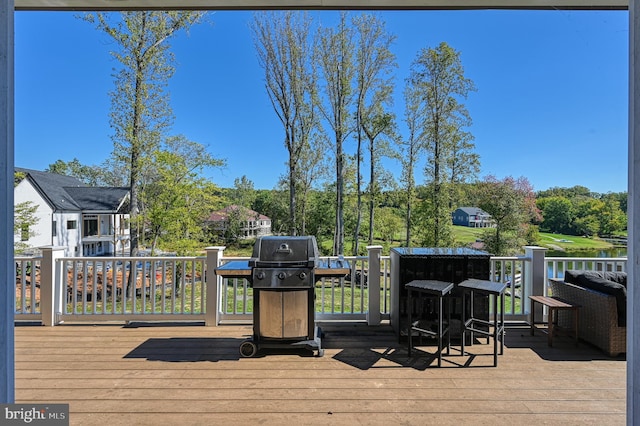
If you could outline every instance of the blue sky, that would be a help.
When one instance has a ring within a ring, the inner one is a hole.
[[[404,105],[401,95],[410,65],[421,48],[436,47],[442,40],[460,52],[466,75],[478,87],[465,102],[474,123],[470,128],[481,162],[481,175],[527,177],[536,190],[583,185],[598,193],[627,191],[628,101],[628,12],[505,11],[380,12],[389,32],[397,36],[393,50],[397,57],[395,114],[401,119]],[[76,157],[84,164],[101,164],[112,151],[109,92],[113,89],[111,47],[108,38],[69,12],[15,12],[15,165],[40,170],[59,159],[69,161]],[[181,35],[172,41],[178,69],[170,83],[171,103],[176,117],[172,134],[181,134],[208,147],[214,157],[227,159],[227,168],[206,172],[218,186],[231,186],[235,178],[245,175],[259,188],[271,189],[286,170],[287,153],[282,143],[284,133],[265,92],[263,72],[258,64],[248,24],[252,19],[252,12],[217,12],[210,15],[208,22],[192,28],[189,35]],[[313,16],[326,25],[333,22],[338,12],[316,12]],[[386,163],[392,173],[399,177],[399,165]],[[346,148],[353,151],[351,141]]]

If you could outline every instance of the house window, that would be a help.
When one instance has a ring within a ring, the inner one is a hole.
[[[53,221],[52,224],[52,236],[57,236],[57,221]]]
[[[29,225],[27,224],[22,224],[21,227],[21,241],[28,241],[29,239]]]
[[[76,229],[77,229],[77,221],[75,220],[68,220],[67,223],[67,229],[71,230]]]
[[[90,216],[84,216],[83,221],[83,237],[99,235],[98,228],[98,220],[97,216],[94,215]]]

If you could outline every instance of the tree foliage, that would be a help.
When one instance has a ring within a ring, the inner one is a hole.
[[[476,185],[477,195],[477,206],[491,215],[496,224],[496,228],[487,228],[483,236],[485,244],[491,253],[498,256],[511,254],[520,250],[520,246],[524,244],[528,230],[528,224],[539,220],[540,214],[535,204],[535,194],[531,185],[526,178],[522,177],[516,179],[510,176],[500,180],[493,176],[489,176]]]
[[[77,178],[89,186],[98,186],[102,183],[101,172],[100,168],[93,166],[81,164],[77,158],[75,158],[68,162],[61,160],[57,160],[46,168],[45,172],[55,173],[61,175],[72,176]]]
[[[289,192],[289,234],[296,235],[299,230],[297,216],[297,189],[302,186],[304,192],[305,182],[299,174],[305,171],[303,161],[308,158],[313,149],[311,145],[313,135],[317,128],[316,105],[316,73],[312,55],[311,20],[308,14],[294,11],[284,12],[263,12],[255,14],[252,26],[254,40],[259,62],[265,73],[265,87],[274,110],[284,129],[284,144],[288,152],[288,170],[287,181]]]
[[[39,219],[36,214],[38,206],[29,200],[24,202],[18,203],[14,206],[14,225],[13,229],[14,235],[18,235],[20,237],[17,241],[14,237],[14,253],[17,255],[24,253],[30,247],[27,241],[36,235],[35,228],[39,221]]]
[[[554,188],[538,193],[537,205],[542,212],[543,219],[540,226],[543,231],[573,235],[596,236],[607,236],[623,232],[627,227],[626,202],[626,197],[624,193],[617,193],[599,194],[589,191],[588,188],[578,186],[571,188]]]
[[[450,212],[451,206],[451,187],[448,182],[460,182],[470,177],[474,168],[461,161],[453,157],[468,154],[469,158],[474,158],[472,151],[471,135],[462,130],[471,124],[471,119],[462,101],[475,89],[473,82],[465,76],[459,53],[443,41],[435,48],[422,49],[413,63],[407,83],[414,94],[420,113],[419,127],[423,140],[427,160],[424,171],[429,190],[429,198],[422,207],[421,223],[428,224],[430,236],[425,235],[424,240],[437,246],[445,245],[450,242],[451,228]]]
[[[570,199],[562,196],[549,196],[551,197],[539,198],[537,200],[537,206],[541,211],[543,219],[541,225],[541,229],[546,232],[561,233],[572,233],[571,225],[575,216],[573,204]]]
[[[328,27],[319,29],[316,56],[324,81],[324,102],[319,102],[320,110],[332,134],[335,160],[335,197],[335,225],[333,250],[334,254],[344,254],[345,225],[345,178],[346,156],[344,145],[346,140],[353,128],[352,118],[349,109],[352,104],[354,95],[353,82],[355,76],[354,57],[354,29],[349,25],[347,12],[341,12],[339,22],[335,28]]]
[[[395,158],[400,162],[402,171],[400,179],[402,184],[403,192],[403,203],[405,207],[405,246],[411,246],[412,239],[413,219],[412,213],[415,201],[416,180],[415,172],[422,153],[423,153],[425,145],[420,123],[421,119],[420,97],[418,88],[407,83],[404,92],[405,110],[404,119],[408,132],[407,137],[397,136],[394,138],[398,148],[395,154]]]
[[[188,30],[190,26],[200,21],[204,13],[198,12],[170,11],[136,11],[117,14],[98,13],[85,15],[85,20],[93,24],[111,38],[115,47],[111,54],[119,62],[119,68],[114,71],[115,88],[111,95],[111,126],[114,130],[113,140],[114,144],[113,158],[115,163],[121,165],[120,171],[129,174],[130,200],[130,222],[131,254],[136,256],[142,224],[138,219],[140,188],[145,172],[149,172],[153,154],[162,142],[173,121],[173,115],[166,86],[174,71],[174,57],[170,50],[169,39],[182,30]]]
[[[183,136],[168,138],[163,147],[154,152],[151,161],[151,168],[153,172],[143,184],[140,199],[144,220],[144,229],[149,233],[148,238],[151,242],[152,253],[161,241],[191,240],[200,242],[204,241],[203,224],[213,205],[218,201],[214,196],[215,188],[212,183],[200,176],[206,168],[222,166],[223,162],[212,157],[203,146],[187,139]]]
[[[254,184],[246,175],[234,179],[234,186],[228,191],[229,193],[228,197],[231,203],[237,205],[249,208],[254,202],[256,195]]]
[[[362,215],[362,192],[363,141],[368,140],[369,166],[369,244],[373,241],[375,199],[378,187],[377,182],[376,172],[381,166],[377,156],[380,152],[378,145],[378,137],[393,128],[393,116],[384,110],[392,103],[393,84],[392,75],[393,69],[397,66],[394,55],[390,49],[396,37],[386,31],[384,22],[375,15],[371,14],[362,14],[354,17],[352,22],[357,36],[356,40],[355,67],[355,121],[357,148],[356,153],[356,193],[357,199],[356,210],[357,214],[354,232],[354,240],[353,253],[358,253]]]

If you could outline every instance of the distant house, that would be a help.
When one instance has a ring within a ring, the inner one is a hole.
[[[480,228],[495,227],[496,225],[490,214],[477,207],[461,207],[452,212],[452,219],[453,225],[465,226],[469,227]]]
[[[65,256],[93,256],[122,254],[128,252],[130,247],[129,224],[129,188],[115,187],[91,187],[74,177],[20,168],[16,168],[16,172],[24,173],[25,177],[14,189],[14,205],[30,201],[36,208],[35,215],[38,221],[30,232],[18,231],[14,236],[14,240],[34,248],[45,246],[65,247]]]
[[[267,235],[271,235],[271,219],[266,216],[245,207],[236,205],[231,205],[221,210],[211,213],[207,221],[212,230],[220,235],[224,235],[230,224],[234,220],[239,221],[239,230],[241,234],[237,237],[240,239],[247,239]]]

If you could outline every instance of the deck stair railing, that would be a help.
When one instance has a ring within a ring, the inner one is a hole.
[[[209,247],[203,257],[63,257],[63,250],[58,248],[43,248],[41,257],[15,257],[16,294],[15,319],[21,321],[39,321],[46,325],[77,321],[202,321],[211,326],[234,322],[249,323],[252,319],[252,288],[245,279],[223,279],[212,273],[216,266],[242,258],[224,257],[224,247]],[[382,254],[382,246],[369,246],[367,256],[346,256],[351,268],[348,276],[340,278],[324,278],[316,283],[316,318],[323,321],[366,321],[370,324],[377,324],[390,318],[390,296],[392,283],[390,257]],[[537,247],[526,247],[523,256],[503,257],[491,257],[490,280],[507,283],[505,314],[507,321],[527,321],[529,304],[525,302],[530,294],[547,294],[547,277],[562,277],[565,269],[581,269],[626,271],[626,258],[556,258],[544,256],[545,249]]]

